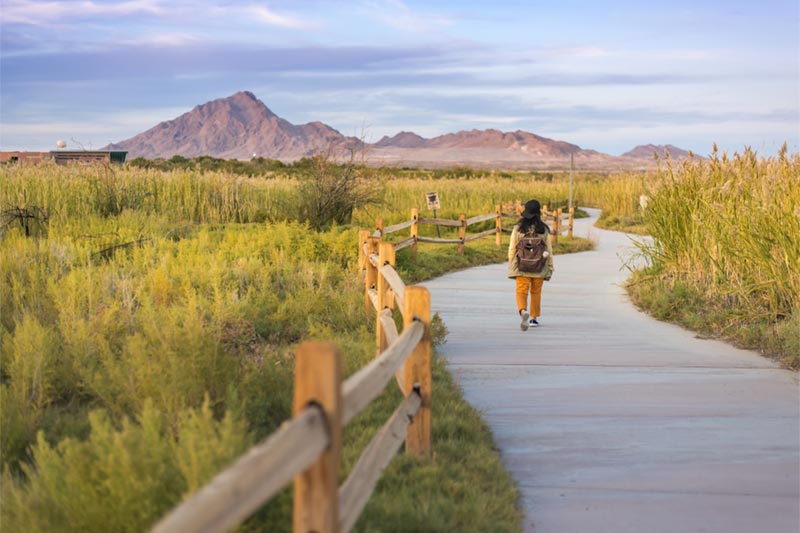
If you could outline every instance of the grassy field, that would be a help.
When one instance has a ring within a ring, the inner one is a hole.
[[[299,221],[298,178],[243,177],[226,173],[42,166],[0,168],[0,202],[3,208],[0,303],[2,309],[0,453],[3,465],[2,520],[5,531],[142,531],[241,452],[276,429],[290,414],[294,346],[307,339],[334,340],[344,352],[347,376],[372,358],[375,326],[363,317],[363,288],[356,271],[357,228],[370,227],[377,212],[389,221],[405,219],[419,191],[430,189],[431,179],[418,179],[412,192],[407,181],[385,180],[375,185],[386,194],[380,203],[355,209],[352,225],[332,225],[318,232]],[[399,454],[382,478],[356,529],[366,531],[428,530],[517,531],[520,523],[516,490],[479,415],[463,401],[441,358],[434,362],[434,458],[427,462]],[[506,260],[491,238],[468,244],[464,256],[455,254],[456,246],[421,245],[416,263],[400,251],[397,268],[409,284],[458,268]],[[397,402],[397,393],[391,389],[346,429],[343,475]],[[495,195],[471,202],[460,181],[435,181],[469,215],[494,211],[494,203],[513,194],[532,195],[527,181],[509,186],[509,178],[485,178],[496,185]],[[287,490],[244,524],[242,530],[284,529],[290,520],[291,495]],[[587,241],[562,239],[558,252],[588,247]],[[436,338],[443,342],[446,327],[436,321]],[[395,212],[387,207],[402,200]]]

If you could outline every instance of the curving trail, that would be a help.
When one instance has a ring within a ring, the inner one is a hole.
[[[515,308],[513,281],[506,278],[506,265],[478,267],[438,278],[424,284],[431,290],[432,311],[439,312],[449,329],[448,342],[439,349],[470,402],[484,413],[506,465],[518,483],[525,515],[524,530],[539,533],[601,532],[617,533],[738,532],[797,533],[800,529],[800,399],[797,376],[753,352],[736,349],[722,342],[698,339],[690,331],[652,319],[634,308],[620,285],[626,277],[619,254],[630,253],[630,239],[623,234],[592,228],[597,212],[592,219],[575,220],[576,234],[599,240],[596,251],[556,257],[553,281],[544,285],[541,326],[521,333]]]

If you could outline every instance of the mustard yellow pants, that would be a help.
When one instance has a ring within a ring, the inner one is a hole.
[[[544,278],[531,278],[520,276],[516,276],[516,294],[517,306],[519,311],[526,309],[530,312],[530,317],[535,318],[541,316],[541,295]],[[528,295],[530,292],[530,307],[527,306]]]

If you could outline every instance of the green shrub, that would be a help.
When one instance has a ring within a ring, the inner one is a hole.
[[[16,480],[8,471],[4,472],[2,492],[2,519],[4,531],[25,533],[57,531],[144,531],[159,517],[180,501],[181,496],[203,485],[221,468],[247,449],[251,442],[242,420],[231,413],[216,422],[207,401],[200,409],[182,411],[174,436],[164,417],[147,402],[135,424],[126,418],[118,430],[103,411],[90,413],[91,432],[87,440],[66,439],[53,448],[40,433],[33,451],[34,466],[23,466],[27,481]]]
[[[376,204],[380,199],[380,185],[367,167],[357,161],[355,152],[351,151],[342,163],[338,162],[339,156],[331,148],[310,158],[299,175],[299,213],[298,220],[306,222],[314,229],[328,228],[331,224],[350,224],[355,210]]]
[[[70,386],[69,373],[62,370],[67,364],[61,356],[58,336],[52,328],[43,325],[27,313],[21,323],[17,325],[14,334],[3,334],[0,356],[4,381],[0,395],[2,410],[0,417],[0,457],[3,463],[13,463],[20,458],[35,433],[45,409],[52,403],[65,395],[65,389]]]

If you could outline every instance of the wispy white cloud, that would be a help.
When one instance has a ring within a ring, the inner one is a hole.
[[[704,61],[715,60],[727,53],[724,51],[720,51],[708,49],[690,49],[686,50],[671,50],[657,51],[650,54],[651,59],[659,60],[661,59],[683,61]]]
[[[72,1],[32,0],[4,0],[2,19],[3,24],[18,23],[37,25],[44,25],[67,20],[91,18],[105,18],[138,14],[147,14],[163,17],[169,17],[185,20],[193,18],[197,13],[197,7],[192,3],[181,0],[169,2],[162,0],[124,0],[120,2],[85,0]],[[311,29],[320,26],[315,21],[279,12],[260,4],[246,3],[240,4],[225,2],[214,2],[204,6],[202,11],[217,16],[224,16],[234,14],[241,14],[252,20],[269,25],[294,29]]]
[[[363,8],[368,15],[395,29],[417,33],[440,29],[453,25],[454,21],[452,17],[438,13],[417,11],[413,10],[402,0],[370,0],[363,3]]]
[[[307,20],[292,16],[278,13],[264,6],[257,5],[243,7],[245,11],[251,14],[258,20],[269,25],[295,29],[311,29],[319,27],[319,23],[311,20]]]
[[[593,58],[607,56],[611,54],[611,51],[605,48],[597,46],[584,46],[582,47],[569,47],[549,49],[550,55],[564,56]]]
[[[179,47],[199,43],[203,40],[198,36],[190,34],[180,33],[162,33],[145,35],[130,39],[125,39],[118,41],[118,44],[124,46],[164,46]]]
[[[5,0],[3,7],[3,14],[2,18],[4,23],[21,23],[39,25],[59,20],[89,17],[114,16],[142,13],[158,14],[162,12],[164,8],[158,0],[130,0],[117,3],[113,2],[96,2],[89,0],[73,2],[57,1],[13,0]]]
[[[497,115],[493,116],[489,114],[465,113],[444,113],[438,118],[449,123],[464,124],[479,124],[483,126],[488,124],[490,128],[502,125],[516,124],[521,122],[526,117],[510,115]]]

